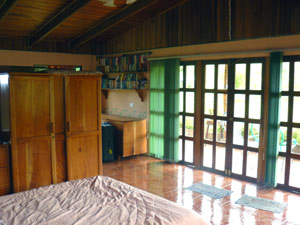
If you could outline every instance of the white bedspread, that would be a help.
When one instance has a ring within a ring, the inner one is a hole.
[[[88,225],[92,224],[111,225],[157,224],[190,225],[206,224],[196,212],[179,206],[172,202],[113,179],[106,177],[99,176],[97,177],[89,178],[53,185],[11,195],[0,197],[0,225],[4,225],[13,224],[17,225],[34,224],[49,224],[53,225],[76,224]]]

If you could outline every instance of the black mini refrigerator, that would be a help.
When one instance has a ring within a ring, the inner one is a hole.
[[[103,123],[102,124],[102,152],[103,162],[106,162],[115,160],[115,156],[114,151],[115,153],[114,144],[114,139],[115,133],[114,135],[115,130],[113,126],[110,124],[106,122],[105,122]]]

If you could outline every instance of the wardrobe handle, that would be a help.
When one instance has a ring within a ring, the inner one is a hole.
[[[67,132],[70,132],[70,123],[71,122],[67,121]]]
[[[54,133],[53,132],[53,124],[54,126],[53,122],[51,122],[49,128],[50,134]]]

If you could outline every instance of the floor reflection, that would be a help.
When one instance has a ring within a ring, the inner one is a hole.
[[[241,224],[300,224],[299,210],[298,206],[300,202],[300,195],[278,190],[268,190],[254,184],[202,171],[188,167],[176,164],[165,163],[159,160],[144,156],[140,156],[109,163],[104,163],[104,176],[109,176],[111,177],[175,202],[180,205],[194,210],[203,216],[202,217],[213,224],[232,224],[236,225]],[[235,204],[235,201],[240,198],[243,194],[265,198],[288,203],[287,209],[282,213],[274,213],[250,208]],[[197,182],[202,182],[206,184],[233,191],[230,196],[216,200],[192,191],[183,189]]]

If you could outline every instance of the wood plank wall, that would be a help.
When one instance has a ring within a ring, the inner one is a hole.
[[[171,47],[187,45],[226,41],[229,41],[229,0],[189,0],[188,2],[161,15],[155,17],[116,37],[108,41],[98,45],[97,50],[99,54],[107,54],[167,47]],[[231,32],[232,40],[255,38],[294,34],[300,34],[300,0],[231,0]]]

